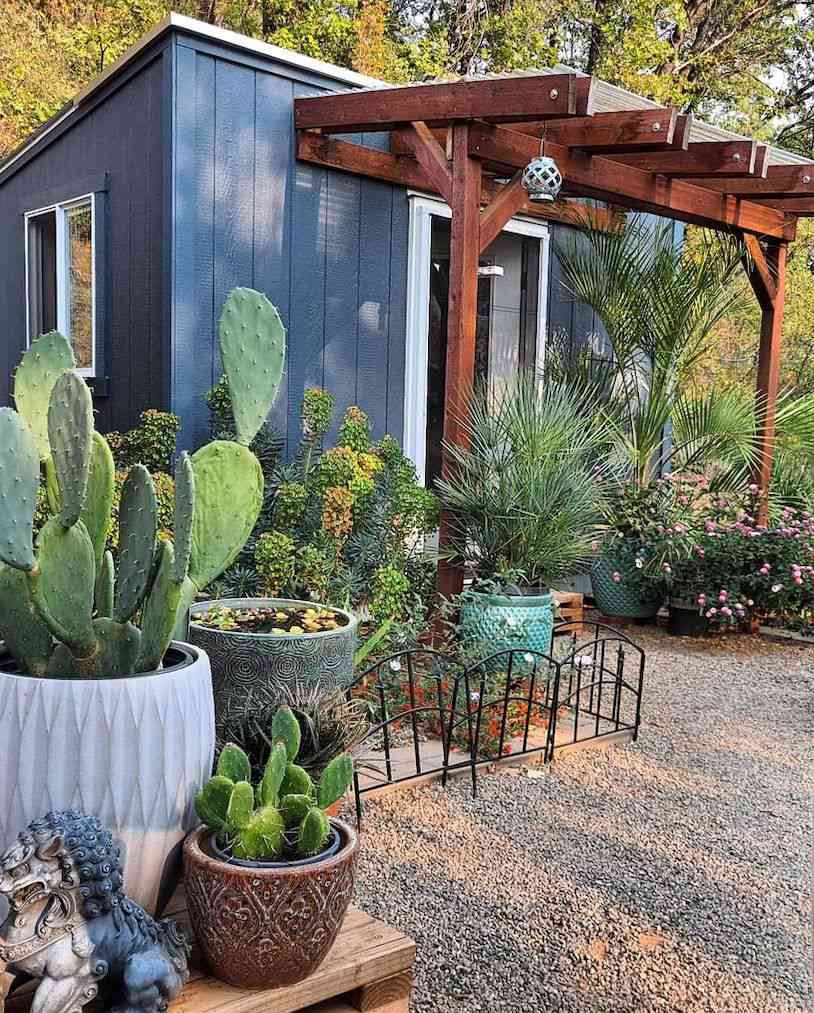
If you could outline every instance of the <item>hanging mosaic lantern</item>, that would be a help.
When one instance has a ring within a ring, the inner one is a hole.
[[[540,156],[533,159],[524,169],[521,182],[524,189],[528,192],[530,201],[545,203],[551,202],[557,197],[562,185],[562,176],[554,159],[547,156]]]

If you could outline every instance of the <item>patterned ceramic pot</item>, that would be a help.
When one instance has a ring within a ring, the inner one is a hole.
[[[625,579],[625,573],[622,566],[603,556],[599,556],[594,559],[591,570],[591,581],[594,598],[599,609],[605,616],[636,619],[654,618],[662,604],[662,596],[658,591],[647,595],[633,582]],[[617,584],[613,579],[613,574],[620,571],[623,579]]]
[[[233,696],[242,702],[249,691],[257,701],[278,699],[281,690],[304,684],[318,684],[327,690],[344,686],[353,679],[353,659],[357,643],[357,619],[351,613],[329,606],[348,621],[339,629],[315,633],[283,635],[226,631],[207,628],[194,620],[197,615],[216,606],[240,609],[300,606],[326,607],[315,603],[284,599],[260,598],[229,598],[195,604],[190,611],[189,640],[206,651],[210,658],[215,703],[216,727],[221,727]]]
[[[127,894],[152,913],[174,891],[180,871],[181,842],[197,821],[191,800],[211,774],[215,744],[211,680],[207,655],[193,646],[175,642],[165,656],[165,668],[156,672],[118,678],[36,678],[15,673],[8,654],[0,663],[0,854],[29,822],[52,810],[79,808],[100,818],[121,845]]]
[[[185,893],[194,931],[213,975],[238,988],[275,988],[295,984],[314,972],[326,957],[337,936],[353,894],[359,846],[356,832],[341,820],[330,821],[343,840],[338,854],[303,865],[246,867],[226,863],[212,856],[207,843],[213,831],[202,826],[188,836],[184,844]]]
[[[522,649],[548,654],[551,646],[554,613],[551,593],[512,596],[499,594],[489,594],[469,591],[461,611],[461,621],[462,633],[466,640],[475,641],[488,645],[489,654],[512,649]]]

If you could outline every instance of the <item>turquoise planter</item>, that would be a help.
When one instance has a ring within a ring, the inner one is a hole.
[[[461,626],[463,635],[467,642],[476,642],[484,646],[483,656],[511,649],[534,651],[544,654],[550,654],[554,618],[553,601],[551,593],[529,596],[513,596],[469,592],[461,611]]]
[[[662,603],[662,596],[658,592],[646,594],[630,579],[624,578],[633,576],[623,570],[623,566],[599,555],[594,561],[591,570],[591,582],[595,601],[601,612],[607,616],[636,619],[654,618]],[[614,582],[612,576],[617,570],[622,574],[622,581],[618,583]]]

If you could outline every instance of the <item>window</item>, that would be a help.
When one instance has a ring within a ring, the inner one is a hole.
[[[95,217],[93,196],[88,196],[26,214],[28,317],[28,336],[29,342],[41,334],[56,329],[65,335],[72,344],[79,372],[92,376],[95,372],[95,308],[96,304],[94,255],[95,239]]]

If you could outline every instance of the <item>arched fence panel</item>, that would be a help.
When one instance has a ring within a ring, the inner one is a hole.
[[[371,727],[356,751],[355,791],[357,820],[361,824],[363,795],[397,785],[438,778],[445,784],[449,774],[467,772],[475,794],[479,766],[527,756],[550,762],[558,750],[625,732],[633,740],[638,736],[645,661],[644,652],[623,632],[596,622],[580,622],[557,624],[550,654],[522,649],[499,650],[472,663],[426,648],[408,649],[377,661],[356,678],[348,693],[367,702]]]

